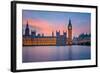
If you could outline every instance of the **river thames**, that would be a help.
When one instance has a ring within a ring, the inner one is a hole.
[[[89,46],[82,46],[78,45],[75,45],[71,46],[30,46],[32,47],[28,46],[30,47],[23,46],[22,51],[22,59],[23,63],[34,62],[40,62],[55,61],[62,61],[77,60],[82,60],[91,59],[91,47]]]

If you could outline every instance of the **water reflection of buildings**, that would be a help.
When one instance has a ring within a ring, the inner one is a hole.
[[[27,24],[25,30],[25,34],[23,36],[23,45],[26,46],[39,45],[55,45],[59,46],[64,45],[62,46],[67,45],[71,45],[72,43],[72,27],[71,20],[69,20],[68,29],[68,39],[67,36],[67,31],[64,32],[63,30],[63,35],[60,34],[60,31],[56,31],[56,36],[54,36],[54,32],[52,32],[52,36],[44,36],[43,32],[42,34],[37,34],[35,30],[33,32],[32,30],[30,35],[30,32],[30,31],[28,23]]]

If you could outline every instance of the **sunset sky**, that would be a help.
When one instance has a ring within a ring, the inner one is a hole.
[[[73,36],[77,36],[82,33],[90,33],[91,31],[91,14],[89,13],[85,13],[69,12],[61,12],[47,11],[43,11],[27,10],[23,10],[22,13],[22,18],[23,30],[23,34],[25,30],[25,27],[27,23],[27,21],[29,25],[31,30],[34,30],[38,33],[36,34],[40,33],[40,34],[44,33],[45,36],[51,36],[53,31],[55,36],[56,32],[56,31],[60,31],[62,35],[63,31],[67,31],[67,27],[68,25],[69,19],[71,19],[72,27],[73,31],[72,29]]]

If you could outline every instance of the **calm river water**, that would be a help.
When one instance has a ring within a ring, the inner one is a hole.
[[[90,46],[80,46],[77,45],[73,46],[36,46],[26,47],[24,46],[22,50],[22,59],[24,63],[27,62],[40,62],[55,61],[62,61],[67,60],[65,61],[70,60],[81,60],[90,59],[91,57],[91,51]]]

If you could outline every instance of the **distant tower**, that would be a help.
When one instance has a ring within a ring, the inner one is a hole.
[[[61,40],[60,36],[60,31],[58,32],[57,30],[56,32],[56,43],[57,47],[59,45],[61,45],[61,41],[60,38]]]
[[[36,31],[34,30],[31,31],[31,36],[34,37],[36,37]]]
[[[60,37],[60,32],[61,31],[57,32],[59,31],[56,31],[56,37]]]
[[[52,37],[54,37],[54,32],[52,32]]]
[[[67,37],[67,33],[63,31],[63,35],[66,39]]]
[[[28,22],[27,22],[25,30],[25,36],[29,36],[29,27]]]
[[[67,42],[68,40],[68,45],[72,45],[72,27],[71,20],[69,18],[68,30],[68,39]]]
[[[67,43],[67,32],[64,32],[63,30],[63,40],[64,38],[63,42],[65,46]]]
[[[44,33],[42,33],[42,37],[44,37]]]

